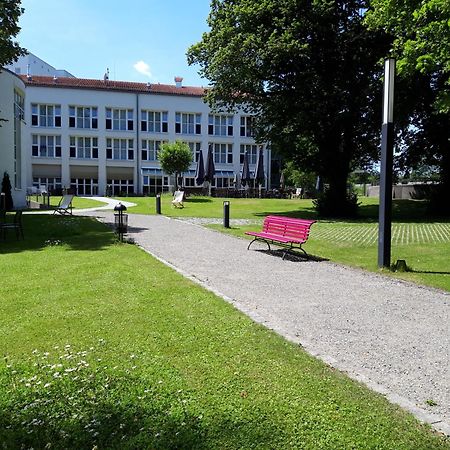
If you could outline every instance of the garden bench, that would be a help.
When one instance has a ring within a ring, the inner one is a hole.
[[[268,246],[270,252],[270,242],[287,248],[286,249],[283,255],[283,260],[285,257],[287,252],[295,248],[299,248],[306,255],[307,255],[306,251],[301,246],[307,241],[309,234],[311,225],[317,221],[314,220],[298,219],[281,216],[266,216],[263,223],[262,231],[258,232],[246,232],[245,234],[255,237],[249,244],[247,249],[249,249],[253,242],[258,241],[264,241]]]

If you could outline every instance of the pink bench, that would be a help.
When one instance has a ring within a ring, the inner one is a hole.
[[[287,247],[283,255],[283,260],[285,257],[287,252],[294,248],[298,248],[308,255],[302,247],[302,245],[307,241],[309,234],[311,225],[317,221],[313,220],[298,219],[281,216],[267,216],[264,220],[262,230],[261,232],[246,232],[245,234],[255,237],[249,244],[247,249],[249,249],[253,242],[258,241],[265,241],[271,251],[270,243],[275,243],[281,246]],[[294,247],[296,244],[298,247]]]

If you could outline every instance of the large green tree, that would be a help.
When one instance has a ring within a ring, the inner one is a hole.
[[[345,214],[347,201],[346,192],[347,177],[353,167],[376,155],[380,126],[381,106],[380,67],[376,62],[387,53],[388,40],[384,32],[368,31],[363,22],[364,9],[369,5],[364,0],[213,0],[209,17],[210,32],[204,34],[201,41],[188,50],[188,63],[199,64],[201,74],[210,80],[211,86],[206,98],[213,107],[243,107],[257,116],[256,128],[258,140],[268,140],[285,156],[295,161],[299,168],[319,174],[330,187],[329,192],[333,197],[333,215]]]
[[[398,163],[406,169],[415,169],[424,164],[439,166],[441,184],[432,204],[434,212],[450,214],[450,145],[449,141],[450,117],[450,2],[446,0],[372,0],[371,7],[366,16],[365,21],[369,28],[375,30],[387,30],[393,37],[391,54],[397,58],[398,81],[396,88],[396,120],[398,132]]]
[[[17,23],[20,16],[23,12],[23,8],[20,7],[20,1],[14,0],[0,0],[0,68],[14,61],[19,56],[26,52],[14,39],[20,31],[20,28]]]

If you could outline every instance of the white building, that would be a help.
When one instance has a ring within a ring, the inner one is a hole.
[[[4,173],[8,173],[12,187],[12,196],[15,207],[24,207],[26,203],[26,189],[27,182],[25,172],[26,171],[27,159],[26,149],[23,143],[26,138],[24,115],[25,91],[25,84],[18,76],[7,70],[3,69],[0,72],[0,120],[0,162],[0,183],[1,183]]]
[[[65,70],[57,69],[52,66],[33,54],[28,52],[26,55],[21,56],[14,62],[4,67],[18,75],[31,75],[66,77],[74,77],[72,74]]]
[[[252,136],[251,123],[253,118],[244,114],[213,114],[203,100],[204,88],[183,86],[182,78],[176,77],[174,85],[151,84],[119,81],[83,79],[70,77],[22,75],[26,93],[25,115],[26,129],[23,158],[26,162],[26,186],[46,185],[50,189],[70,187],[80,195],[104,195],[109,184],[115,193],[153,193],[168,189],[175,183],[161,170],[157,157],[159,145],[163,142],[181,140],[189,144],[196,159],[201,150],[205,159],[209,144],[213,146],[216,171],[215,187],[219,188],[230,186],[236,174],[241,172],[244,152],[248,151],[251,172],[255,170],[258,148]],[[195,161],[185,175],[184,186],[194,186]],[[266,180],[270,180],[270,150],[266,149],[264,156]]]

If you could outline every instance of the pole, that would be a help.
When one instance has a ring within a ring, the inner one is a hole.
[[[156,196],[156,214],[161,214],[161,196],[162,195],[158,194]]]
[[[391,249],[391,233],[392,211],[392,181],[393,159],[394,130],[393,117],[393,104],[395,69],[395,59],[390,58],[385,61],[384,93],[382,135],[381,141],[380,190],[379,219],[378,248],[378,267],[390,267]]]
[[[223,224],[224,228],[230,228],[230,223],[229,225],[230,217],[230,202],[228,201],[224,201],[223,204],[224,209],[223,210]]]

